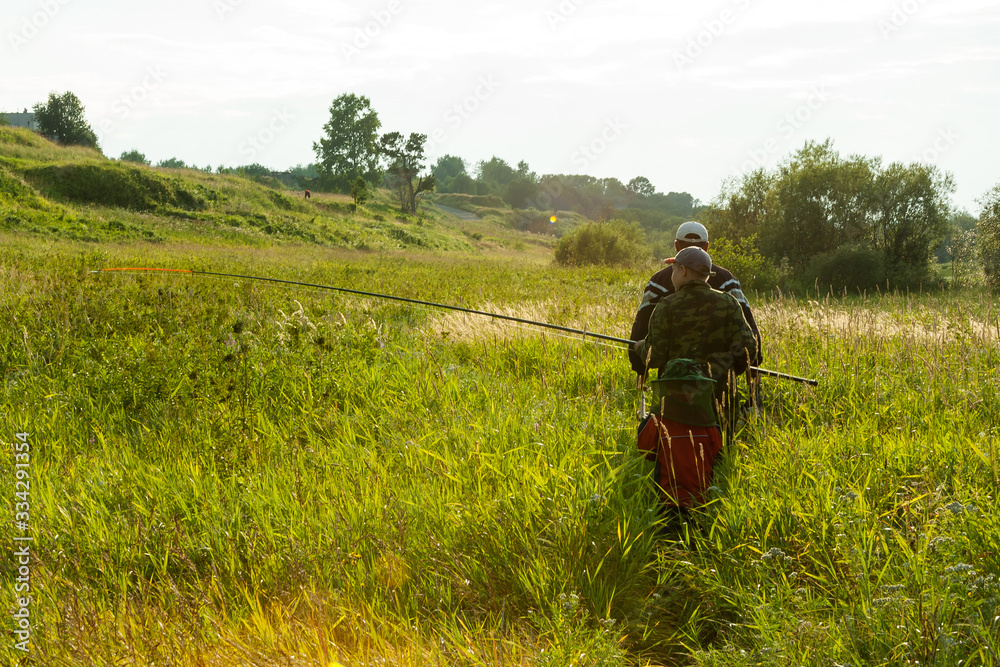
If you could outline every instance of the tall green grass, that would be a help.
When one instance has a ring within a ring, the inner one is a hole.
[[[449,664],[470,665],[997,664],[997,548],[998,316],[993,304],[972,294],[813,301],[757,298],[767,367],[821,379],[819,389],[764,381],[764,410],[748,418],[717,472],[709,504],[695,514],[682,535],[660,536],[649,466],[634,449],[636,396],[633,378],[620,348],[370,299],[192,276],[90,275],[89,270],[113,265],[154,264],[267,275],[512,312],[619,336],[627,331],[646,271],[556,268],[541,262],[452,255],[363,255],[285,246],[233,251],[196,245],[96,246],[8,237],[0,240],[0,352],[5,440],[21,429],[33,434],[34,658],[41,664]],[[12,498],[13,459],[6,455],[0,473]],[[9,520],[0,539],[12,543]],[[3,594],[13,597],[9,570]]]

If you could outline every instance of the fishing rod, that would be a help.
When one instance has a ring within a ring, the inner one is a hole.
[[[146,267],[121,267],[92,270],[90,274],[97,274],[117,272],[151,272],[176,273],[224,278],[231,278],[297,286],[344,293],[348,294],[403,302],[416,305],[427,306],[551,329],[583,336],[632,346],[636,341],[574,328],[507,315],[482,311],[464,307],[354,289],[267,277],[187,269],[154,268]],[[756,367],[748,368],[760,375],[799,382],[812,386],[818,386],[818,380],[799,377]]]

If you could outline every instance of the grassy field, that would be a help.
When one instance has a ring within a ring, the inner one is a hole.
[[[0,247],[0,442],[0,480],[10,509],[0,534],[5,549],[18,550],[16,512],[29,513],[31,654],[15,650],[17,559],[3,561],[5,631],[2,664],[77,665],[992,665],[999,664],[1000,483],[1000,310],[987,294],[967,292],[815,300],[756,295],[767,368],[820,379],[819,388],[766,380],[763,410],[747,419],[716,473],[711,498],[680,537],[659,538],[650,466],[635,450],[636,384],[620,347],[455,313],[316,290],[178,274],[90,274],[95,268],[156,266],[261,275],[457,304],[621,336],[626,335],[643,284],[652,270],[566,269],[552,266],[543,242],[481,222],[475,239],[446,216],[424,218],[429,230],[469,245],[368,251],[226,225],[169,230],[171,204],[155,203],[146,214],[79,202],[25,174],[28,166],[6,156]],[[148,215],[153,237],[75,238],[72,226],[114,216]],[[215,188],[247,187],[225,205],[245,209],[262,189],[222,179]],[[226,215],[224,206],[207,199],[196,215]],[[170,192],[197,191],[183,173]],[[26,467],[17,456],[21,439],[31,448]],[[19,469],[31,490],[17,498]],[[481,246],[490,234],[506,243]]]

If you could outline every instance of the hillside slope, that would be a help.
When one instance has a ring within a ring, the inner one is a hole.
[[[388,191],[378,191],[367,205],[355,208],[349,197],[317,193],[307,201],[300,192],[278,189],[238,176],[212,174],[196,170],[155,168],[109,159],[90,149],[59,146],[26,129],[0,127],[0,230],[92,242],[139,240],[154,242],[176,241],[213,244],[261,246],[290,243],[363,250],[389,250],[477,251],[501,248],[549,250],[552,240],[549,235],[525,234],[498,219],[468,223],[423,201],[416,216],[399,213]]]

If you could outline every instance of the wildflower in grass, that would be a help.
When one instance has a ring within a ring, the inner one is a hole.
[[[970,572],[974,573],[975,571],[974,566],[964,563],[959,563],[955,565],[944,569],[944,573],[954,573],[956,574]]]
[[[557,597],[561,603],[562,609],[565,614],[570,614],[576,611],[579,604],[579,596],[573,592],[567,596],[564,592]]]
[[[955,515],[962,514],[965,510],[965,506],[959,502],[955,501],[948,504],[943,508]]]
[[[847,492],[840,496],[838,500],[842,503],[852,503],[856,501],[859,497],[857,493],[852,490],[848,490]]]
[[[761,560],[766,561],[776,560],[777,561],[784,561],[787,557],[785,553],[782,549],[776,547],[772,547],[769,551],[762,555]]]
[[[978,576],[966,585],[967,590],[970,595],[979,595],[985,597],[991,594],[996,594],[998,590],[997,580],[995,575],[991,574],[984,577]]]
[[[954,539],[949,537],[943,536],[936,536],[929,542],[928,547],[933,550],[953,543]]]

